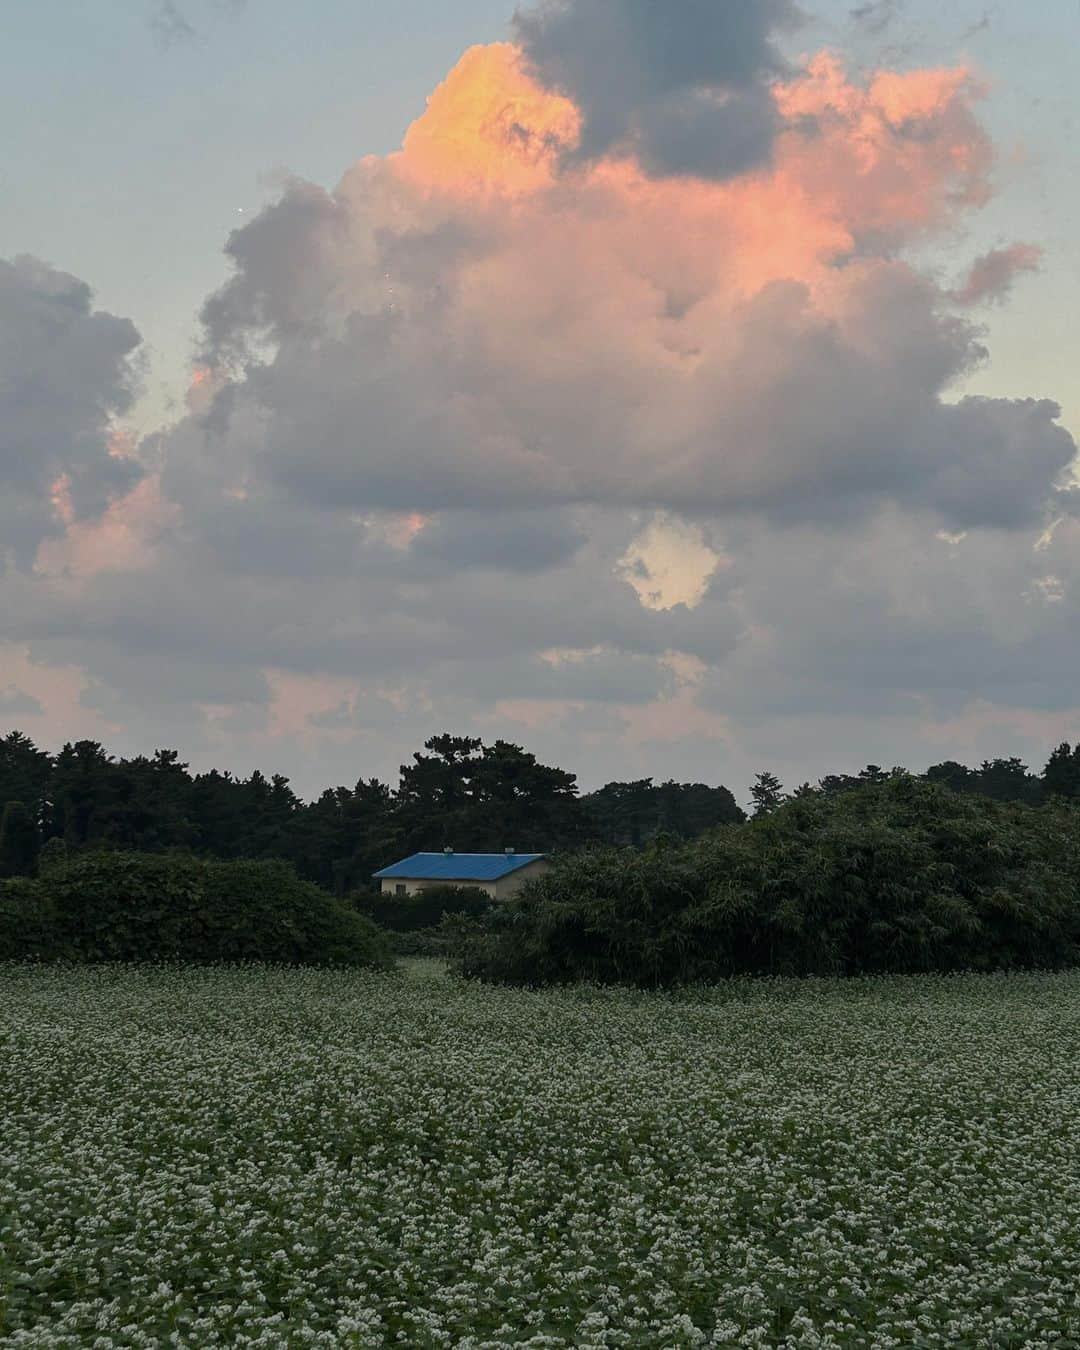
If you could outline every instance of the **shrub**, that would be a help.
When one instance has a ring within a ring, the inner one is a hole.
[[[445,914],[478,917],[489,912],[493,903],[487,893],[477,887],[445,885],[431,887],[408,896],[385,895],[372,892],[354,894],[353,901],[358,910],[386,929],[401,933],[437,928]]]
[[[38,856],[38,872],[43,875],[47,872],[63,865],[68,860],[69,852],[65,840],[59,836],[52,836],[43,843]]]
[[[100,852],[79,855],[50,869],[40,883],[53,909],[55,942],[52,955],[85,961],[178,959],[195,962],[250,960],[293,964],[389,966],[393,960],[384,934],[374,925],[309,882],[303,881],[288,864],[275,860],[204,861],[190,856]]]
[[[46,959],[53,955],[55,942],[51,921],[51,910],[43,888],[38,882],[27,878],[0,879],[0,961],[13,960]]]
[[[744,826],[725,826],[700,840],[637,852],[611,848],[570,857],[527,886],[459,944],[458,966],[464,974],[514,983],[543,984],[585,980],[659,986],[746,974],[800,975],[1061,967],[1080,962],[1080,812],[1063,801],[1038,809],[958,793],[905,775],[847,793],[803,796]]]

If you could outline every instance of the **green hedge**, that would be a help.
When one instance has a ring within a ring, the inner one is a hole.
[[[36,883],[26,884],[0,911],[0,952],[84,961],[178,960],[203,963],[244,960],[297,964],[389,967],[394,962],[385,934],[368,920],[297,875],[289,865],[277,860],[208,861],[189,856],[95,851],[74,856],[49,868]],[[32,909],[41,921],[37,937],[30,942],[11,937],[20,917]]]
[[[46,959],[53,954],[53,942],[50,907],[44,890],[38,882],[25,878],[0,879],[0,960],[29,960]]]
[[[585,980],[659,986],[749,974],[821,974],[1046,968],[1080,964],[1080,812],[1062,801],[1037,809],[965,795],[907,776],[847,793],[801,797],[749,825],[725,827],[691,844],[671,843],[641,852],[611,849],[568,857],[463,936],[457,964],[464,974],[513,983],[540,984]]]
[[[477,887],[442,885],[428,888],[407,896],[386,895],[375,892],[356,892],[351,898],[356,909],[382,927],[401,934],[437,928],[445,914],[479,917],[491,911],[493,902],[486,892]]]

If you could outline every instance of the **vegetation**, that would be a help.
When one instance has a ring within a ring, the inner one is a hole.
[[[0,815],[8,803],[21,803],[46,849],[57,838],[71,850],[107,848],[153,852],[185,850],[210,858],[278,857],[291,863],[302,876],[339,895],[366,887],[374,871],[409,852],[444,848],[562,852],[597,844],[640,848],[657,838],[693,839],[717,827],[746,819],[729,788],[647,779],[613,783],[579,796],[574,774],[542,764],[520,746],[446,734],[434,737],[402,768],[397,788],[362,776],[353,787],[330,788],[309,804],[299,799],[284,776],[255,773],[245,780],[216,770],[192,774],[173,749],[117,760],[96,742],[79,741],[50,756],[19,731],[0,738]],[[1036,806],[1057,797],[1080,798],[1080,745],[1056,748],[1041,776],[1033,774],[1016,758],[988,760],[975,770],[950,761],[931,767],[924,777],[961,793]],[[828,774],[791,795],[834,794],[879,783],[904,770],[869,765],[857,775]],[[755,815],[768,814],[786,799],[778,777],[763,771],[749,791]],[[31,875],[33,858],[23,855],[16,868]]]
[[[451,952],[466,974],[513,982],[626,981],[646,986],[718,978],[739,972],[796,974],[1059,967],[1080,957],[1077,843],[1080,800],[1080,746],[1060,745],[1038,777],[1016,758],[985,761],[977,770],[947,760],[919,776],[871,764],[856,775],[826,775],[787,794],[777,775],[763,770],[748,789],[754,819],[748,822],[728,788],[640,779],[579,796],[574,776],[507,742],[440,734],[404,765],[396,788],[365,778],[304,804],[282,776],[191,773],[173,750],[117,761],[95,742],[67,744],[54,758],[16,731],[0,740],[0,878],[39,878],[40,888],[8,891],[0,915],[6,952],[68,951],[80,957],[149,959],[182,950],[186,959],[344,960],[377,940],[356,926],[364,916],[389,929],[398,953]],[[408,852],[453,846],[491,852],[507,845],[558,857],[561,865],[508,906],[491,907],[477,892],[432,891],[406,902],[368,892],[372,872]],[[102,896],[122,876],[138,903],[118,896],[106,916]],[[21,938],[13,932],[28,911],[41,915]]]
[[[350,898],[357,909],[368,916],[379,925],[394,932],[412,932],[437,927],[446,914],[480,917],[487,914],[492,908],[492,902],[486,892],[474,886],[439,885],[429,887],[414,894],[405,896],[385,895],[375,892],[359,893]]]
[[[723,828],[694,842],[660,841],[643,851],[603,849],[568,857],[463,936],[458,966],[467,974],[511,983],[626,982],[647,986],[714,980],[741,973],[794,975],[1062,967],[1080,960],[1080,810],[1062,798],[1039,810],[951,790],[907,775],[895,775],[843,793],[811,792],[760,814],[744,826]]]
[[[37,827],[31,814],[21,801],[8,801],[0,813],[0,878],[32,875],[36,871],[39,846]]]
[[[51,909],[43,889],[35,880],[19,877],[0,881],[0,961],[22,960],[35,961],[48,959],[56,954],[56,945],[51,922]]]
[[[1080,1110],[1080,974],[738,982],[676,996],[580,988],[533,993],[436,979],[311,970],[0,967],[0,1095],[5,1105],[0,1195],[5,1263],[0,1274],[0,1342],[13,1345],[430,1347],[924,1346],[929,1350],[1075,1344],[1080,1337]]]
[[[50,866],[37,881],[0,881],[0,956],[87,962],[174,960],[205,963],[246,960],[292,964],[389,966],[392,958],[384,934],[369,920],[297,876],[291,866],[276,860],[236,861],[201,860],[193,857],[116,852],[88,852]]]

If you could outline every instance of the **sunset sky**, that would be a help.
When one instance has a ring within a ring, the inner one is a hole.
[[[1017,754],[1039,768],[1056,742],[1080,738],[1080,493],[1072,470],[1080,426],[1076,47],[1080,5],[886,0],[572,0],[520,8],[490,0],[383,4],[272,0],[48,0],[19,10],[1,56],[0,115],[8,129],[0,183],[0,733],[18,726],[48,748],[88,736],[123,754],[175,745],[194,766],[287,772],[304,795],[360,775],[385,777],[438,730],[508,738],[577,773],[584,787],[644,775],[727,783],[742,801],[754,772],[772,768],[789,787],[831,771]]]

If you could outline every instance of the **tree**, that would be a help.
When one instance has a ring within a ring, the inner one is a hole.
[[[975,772],[958,762],[949,760],[928,768],[924,776],[928,781],[942,784],[957,792],[974,791],[977,778]]]
[[[583,814],[577,794],[576,775],[559,768],[540,764],[535,755],[512,743],[497,739],[493,744],[483,747],[478,760],[473,761],[465,819],[470,846],[487,851],[510,847],[519,852],[542,851],[571,846],[583,839]]]
[[[639,846],[658,828],[656,791],[651,778],[623,782],[613,781],[582,799],[594,837],[608,844]]]
[[[726,786],[711,787],[700,783],[679,783],[671,779],[657,786],[647,778],[625,782],[612,782],[582,798],[590,837],[606,844],[640,846],[646,844],[660,831],[685,839],[695,838],[718,825],[743,822],[745,816]]]
[[[723,786],[711,787],[701,783],[678,783],[669,779],[655,789],[659,802],[659,828],[684,839],[694,838],[717,826],[743,822],[746,818],[729,789]]]
[[[1038,778],[1029,773],[1026,765],[1017,757],[983,761],[977,775],[976,790],[996,800],[1022,802],[1029,805],[1037,805],[1041,800],[1042,786]]]
[[[39,845],[38,829],[30,812],[21,801],[10,801],[5,805],[0,822],[0,877],[27,876],[33,875],[36,870]]]
[[[749,791],[754,804],[754,818],[769,814],[783,802],[783,791],[781,782],[773,773],[766,771],[756,775],[754,784]]]
[[[430,754],[414,753],[412,765],[402,765],[396,801],[399,818],[402,824],[404,845],[410,851],[439,849],[460,846],[472,771],[482,742],[477,738],[441,734],[428,739],[424,747]]]
[[[340,895],[367,885],[373,872],[401,855],[400,828],[394,814],[394,801],[388,786],[373,778],[368,781],[360,779],[352,790],[344,786],[325,790],[316,801],[300,808],[290,825],[287,838],[288,856],[301,875]]]
[[[122,795],[119,789],[116,762],[97,741],[83,740],[66,744],[56,758],[53,775],[50,832],[64,838],[69,846],[76,848],[108,838],[116,809]]]
[[[0,802],[19,801],[25,805],[36,822],[41,824],[44,818],[53,768],[52,756],[38,748],[30,738],[17,730],[0,739]]]
[[[1070,749],[1068,742],[1063,742],[1052,753],[1042,774],[1042,781],[1044,792],[1047,797],[1056,796],[1070,798],[1080,797],[1080,742],[1074,749]]]
[[[543,851],[572,845],[585,838],[584,822],[574,774],[540,763],[520,746],[501,740],[485,747],[479,739],[445,734],[429,739],[424,746],[431,754],[414,753],[412,765],[402,765],[395,810],[406,851],[452,849],[487,851],[510,847],[518,851]]]
[[[463,974],[527,985],[586,981],[651,986],[709,982],[737,975],[853,975],[895,972],[1064,968],[1080,963],[1080,807],[1059,799],[1038,810],[974,793],[959,794],[911,775],[889,778],[848,793],[802,795],[740,828],[717,829],[696,841],[643,849],[595,849],[562,858],[470,932],[463,932],[455,957]]]

